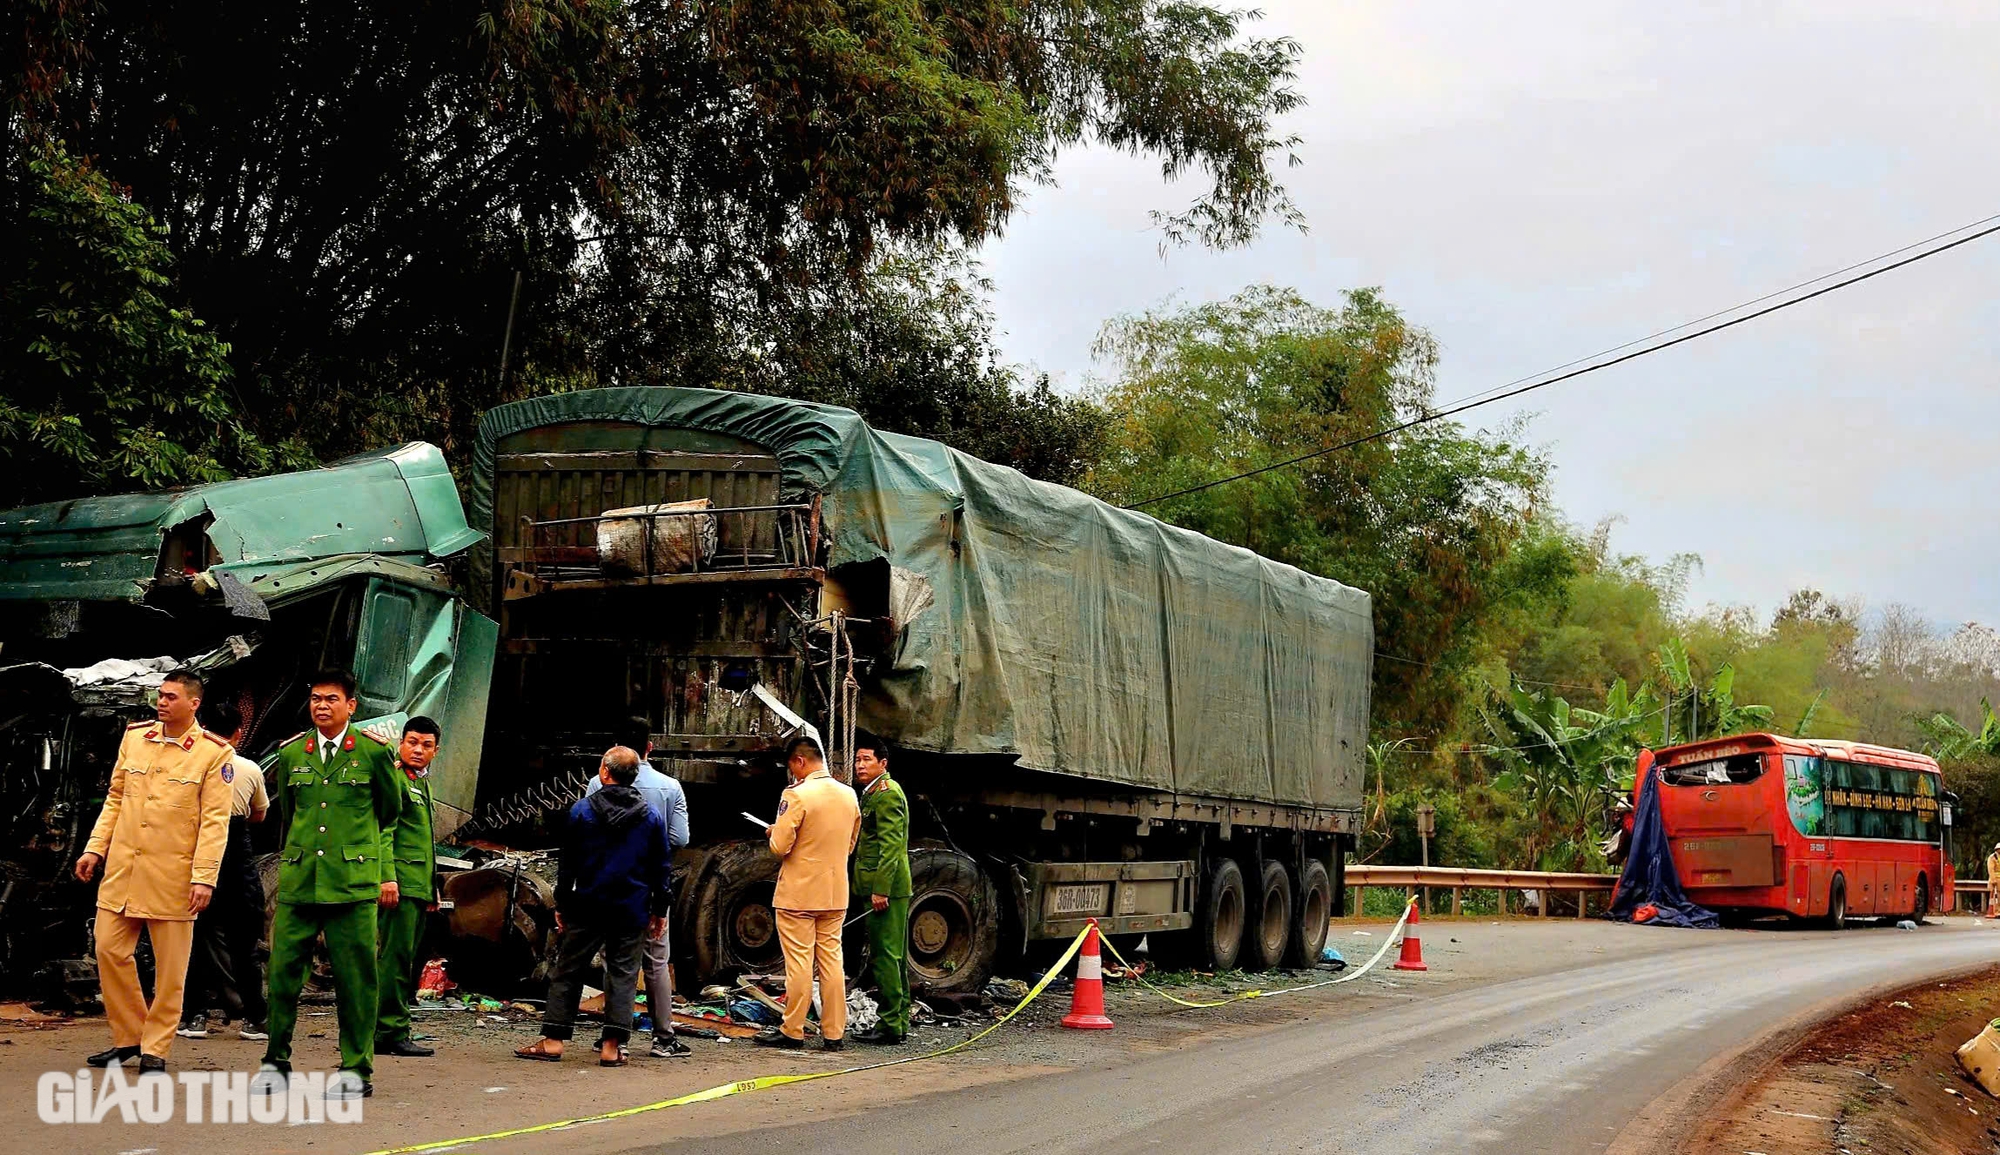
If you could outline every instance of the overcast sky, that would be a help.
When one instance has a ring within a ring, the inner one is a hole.
[[[1037,189],[986,257],[1006,353],[1078,386],[1092,370],[1088,347],[1103,319],[1165,301],[1218,299],[1260,280],[1295,287],[1324,304],[1351,286],[1375,285],[1442,343],[1439,399],[1456,399],[2000,211],[2000,6],[1991,3],[1678,5],[1378,4],[1268,0],[1262,33],[1293,35],[1304,47],[1298,84],[1309,103],[1284,126],[1303,135],[1302,165],[1286,176],[1311,232],[1271,229],[1247,251],[1159,250],[1146,213],[1183,202],[1150,161],[1089,149],[1064,158],[1057,188]],[[1556,465],[1556,497],[1573,522],[1623,516],[1614,546],[1658,558],[1693,550],[1706,561],[1694,601],[1754,604],[1766,614],[1794,587],[1915,606],[1934,621],[2000,621],[2000,538],[1994,531],[2000,436],[2000,235],[1735,330],[1470,415],[1488,425],[1525,406]]]

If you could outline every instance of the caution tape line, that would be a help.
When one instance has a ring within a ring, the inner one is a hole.
[[[1333,979],[1273,991],[1255,990],[1236,993],[1226,998],[1213,1001],[1192,1001],[1175,996],[1135,973],[1133,977],[1149,990],[1170,1002],[1191,1009],[1209,1009],[1247,1000],[1271,997],[1322,988],[1359,979],[1378,964],[1391,946],[1399,942],[1415,903],[1414,897],[1374,955],[1361,968]],[[1132,965],[1126,961],[1107,937],[1100,942],[1122,966],[1132,971]]]
[[[1062,974],[1077,953],[1089,929],[1079,933],[1048,971],[1011,1010],[986,1028],[959,1042],[934,1051],[876,1063],[834,1070],[791,1075],[763,1076],[720,1085],[669,1099],[606,1112],[513,1129],[378,1150],[366,1155],[418,1155],[503,1139],[543,1133],[634,1116],[789,1085],[873,1071],[938,1058],[976,1044],[1006,1024],[1042,994],[1054,979]]]

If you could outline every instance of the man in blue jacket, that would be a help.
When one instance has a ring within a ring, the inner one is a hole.
[[[621,745],[606,752],[599,769],[601,789],[572,805],[559,855],[555,902],[557,927],[561,936],[542,1029],[543,1039],[514,1053],[524,1059],[558,1062],[573,1031],[584,979],[591,976],[593,957],[602,949],[605,961],[604,1025],[598,1044],[600,1066],[624,1065],[643,941],[661,935],[670,896],[668,835],[665,824],[634,786],[639,770],[640,754]]]
[[[689,842],[688,805],[680,783],[651,765],[653,747],[650,724],[647,718],[635,716],[627,722],[627,746],[640,753],[641,761],[634,787],[667,825],[671,870],[671,854]],[[661,921],[658,936],[649,936],[644,944],[642,968],[646,981],[649,1005],[653,1015],[653,1039],[650,1053],[653,1058],[684,1058],[691,1053],[687,1045],[677,1039],[671,1018],[672,986],[668,921]],[[593,779],[586,788],[586,798],[602,789],[602,779]]]

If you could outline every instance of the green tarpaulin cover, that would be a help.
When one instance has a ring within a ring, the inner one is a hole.
[[[920,438],[877,432],[850,410],[740,393],[656,387],[585,390],[525,400],[492,409],[481,420],[473,464],[471,524],[491,536],[497,444],[512,434],[548,425],[605,422],[709,431],[763,445],[779,459],[786,499],[820,493],[831,547],[829,566],[884,559],[931,602],[906,622],[891,668],[866,689],[861,722],[906,747],[925,751],[1015,755],[1025,767],[1126,785],[1248,801],[1329,808],[1360,804],[1369,701],[1372,628],[1368,594]],[[491,590],[490,546],[474,551],[476,589]]]

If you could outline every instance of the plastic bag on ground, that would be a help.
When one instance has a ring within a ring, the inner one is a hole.
[[[850,989],[847,996],[848,1016],[847,1024],[850,1031],[866,1031],[874,1029],[879,1023],[879,1011],[876,1002],[860,989]]]

